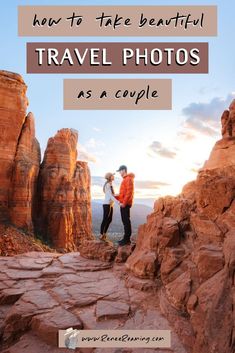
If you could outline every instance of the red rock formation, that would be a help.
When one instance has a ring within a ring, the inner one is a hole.
[[[18,143],[14,161],[14,165],[12,173],[12,189],[10,195],[10,222],[20,228],[33,231],[33,224],[32,220],[36,199],[37,181],[41,157],[39,144],[35,137],[35,133],[34,118],[32,113],[29,113],[25,119],[21,132]]]
[[[86,162],[81,161],[77,161],[76,164],[74,176],[73,178],[74,182],[74,193],[73,208],[74,220],[73,227],[74,241],[77,247],[85,240],[92,238],[91,232],[92,232],[91,228],[92,224],[91,211],[91,205],[90,182],[90,172]]]
[[[10,217],[9,212],[9,192],[11,192],[12,184],[12,174],[14,167],[14,162],[18,144],[25,118],[28,102],[26,96],[26,90],[27,88],[21,76],[19,75],[4,71],[0,71],[0,133],[1,137],[0,142],[0,213],[0,220],[9,220]]]
[[[161,198],[156,201],[153,213],[147,218],[147,223],[139,228],[136,247],[126,262],[126,266],[133,275],[143,278],[161,278],[161,287],[160,304],[163,312],[178,331],[181,326],[181,336],[185,344],[194,353],[212,353],[216,352],[231,353],[235,351],[235,276],[235,160],[234,156],[235,136],[235,101],[233,101],[229,109],[222,116],[222,130],[223,138],[215,144],[209,159],[200,171],[196,180],[186,185],[179,196]],[[184,316],[191,333],[182,328],[182,315]]]
[[[91,240],[86,241],[85,240],[79,248],[79,251],[81,255],[85,258],[95,260],[100,260],[106,262],[112,262],[115,258],[117,251],[115,247],[113,245],[106,242],[94,239]]]
[[[221,133],[223,138],[216,143],[211,153],[209,160],[204,164],[204,169],[210,169],[226,167],[235,165],[235,139],[234,141],[235,133],[235,100],[229,105],[229,110],[225,110],[221,118],[222,129]]]
[[[78,135],[77,131],[70,129],[63,129],[58,131],[55,137],[49,139],[40,171],[39,180],[39,189],[40,201],[38,214],[40,216],[37,222],[42,233],[51,241],[52,245],[58,249],[74,250],[81,243],[82,239],[91,237],[91,218],[90,195],[90,177],[89,170],[86,163],[82,162],[77,162],[77,145]]]
[[[36,230],[47,239],[49,237],[53,246],[59,249],[73,250],[79,246],[82,240],[91,237],[90,177],[89,170],[86,163],[77,161],[77,131],[70,129],[63,129],[58,132],[55,137],[49,140],[39,175],[40,161],[40,146],[35,137],[34,117],[31,112],[26,116],[28,101],[26,95],[26,86],[20,75],[0,70],[0,132],[1,136],[0,143],[0,223],[9,222],[15,226],[29,232]]]
[[[26,96],[26,86],[23,80],[19,75],[4,71],[0,71],[0,108],[1,112],[0,121],[0,131],[1,135],[0,146],[0,217],[1,221],[9,221],[18,227],[28,230],[33,230],[32,218],[33,208],[35,197],[36,185],[40,161],[40,147],[35,137],[34,118],[30,112],[26,118],[26,110],[28,103]]]

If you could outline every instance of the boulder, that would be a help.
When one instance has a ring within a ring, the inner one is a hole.
[[[93,239],[94,240],[89,240],[83,241],[79,248],[79,251],[82,256],[86,258],[96,260],[100,260],[106,262],[113,262],[117,253],[117,249],[111,244],[107,242]]]
[[[213,245],[207,244],[209,245],[202,246],[198,248],[193,257],[198,270],[198,274],[200,283],[204,282],[208,279],[214,275],[219,271],[223,269],[225,263],[224,260],[224,256],[222,251],[222,247],[220,247]]]
[[[126,262],[126,261],[133,251],[135,247],[135,244],[129,244],[131,245],[119,246],[117,250],[117,254],[115,258],[115,262],[118,263],[122,263]]]
[[[178,197],[167,196],[164,198],[159,198],[159,199],[155,201],[154,207],[154,211],[159,215],[172,218],[178,222],[181,222],[187,220],[189,216],[191,211],[195,208],[193,200],[183,197],[183,195],[176,196]]]
[[[183,312],[186,311],[186,307],[191,291],[191,285],[192,281],[191,279],[190,272],[185,272],[179,276],[173,281],[165,286],[166,292],[168,299],[172,306],[173,306],[177,309]]]
[[[235,169],[235,164],[233,169],[230,167],[225,170],[223,168],[220,170],[202,170],[199,174],[197,180],[197,188],[196,195],[197,211],[206,216],[211,220],[214,221],[225,211],[229,208],[235,196],[235,181],[234,177]]]
[[[157,257],[155,252],[147,251],[143,252],[143,251],[139,252],[134,252],[128,259],[126,263],[126,265],[127,269],[131,270],[133,274],[140,278],[153,278],[156,276],[159,266]]]
[[[203,244],[213,243],[218,244],[218,243],[222,243],[223,239],[223,233],[219,227],[218,228],[217,224],[210,220],[208,217],[201,214],[196,213],[192,213],[190,220],[191,221],[191,225],[195,233],[197,243],[199,246]]]
[[[148,215],[147,223],[140,227],[139,228],[139,233],[137,238],[136,247],[134,251],[127,260],[126,264],[127,268],[132,270],[134,273],[142,278],[153,277],[157,274],[158,269],[166,248],[171,247],[178,246],[180,239],[180,232],[178,222],[172,218],[168,217],[162,217],[155,212],[149,216]]]
[[[167,248],[164,254],[160,270],[161,274],[161,278],[164,284],[166,284],[172,281],[182,273],[184,272],[184,269],[180,268],[180,264],[182,264],[186,254],[184,248],[179,247],[177,248]]]

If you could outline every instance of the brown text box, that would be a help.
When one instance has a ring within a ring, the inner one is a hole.
[[[172,110],[172,81],[169,79],[64,79],[64,109],[67,110]],[[82,93],[83,92],[84,96],[77,97]],[[102,92],[107,92],[107,96]],[[90,91],[91,97],[88,97]]]
[[[217,36],[217,6],[113,6],[18,6],[18,32],[19,36]],[[105,25],[104,20],[102,25],[96,18],[101,16],[103,12],[105,16],[111,16],[114,25],[114,19],[116,15],[120,18],[118,26],[114,29],[113,25]],[[74,21],[71,28],[71,20],[67,19],[74,14],[81,17],[81,23],[77,26]],[[49,26],[49,18],[59,21],[56,25]],[[185,28],[186,18],[193,22]],[[145,18],[148,20],[144,26],[140,27],[140,23],[144,23]],[[46,21],[44,25],[42,24],[44,17]],[[39,20],[39,25],[35,19]]]
[[[195,74],[204,73],[208,73],[208,43],[150,43],[128,43],[124,42],[112,43],[68,43],[64,42],[42,43],[27,43],[27,73],[88,73],[92,74],[105,73],[129,73],[148,74],[171,73],[191,73]],[[58,64],[53,61],[49,65],[48,60],[48,51],[52,49],[58,52],[57,58]],[[91,53],[93,49],[98,49],[98,59],[99,65],[91,65]],[[193,49],[198,50],[200,61],[197,65],[191,63],[192,59],[195,63],[190,54]],[[127,60],[126,65],[124,65],[124,51],[125,49],[134,51],[134,56]],[[63,55],[68,48],[73,64],[67,60],[62,61]],[[77,49],[82,57],[86,51],[86,55],[83,63],[79,65],[76,52]],[[137,65],[136,60],[137,56],[147,53],[147,63],[142,57]],[[45,50],[42,54],[42,64],[39,63],[39,50]],[[186,52],[189,58],[186,63],[182,65],[185,59]],[[176,61],[177,57],[178,52],[181,65]],[[156,65],[160,59],[161,52],[163,61]],[[171,59],[171,64],[168,63],[169,56]],[[174,51],[170,53],[169,49]],[[112,63],[109,65],[104,63],[108,63]]]

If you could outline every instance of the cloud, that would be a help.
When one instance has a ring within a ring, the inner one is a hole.
[[[199,94],[203,95],[208,94],[212,93],[210,92],[214,92],[218,91],[219,87],[217,86],[212,87],[210,86],[204,86],[199,89]]]
[[[102,141],[94,139],[95,138],[91,138],[85,142],[84,145],[78,144],[78,157],[81,161],[82,160],[89,162],[96,162],[99,160],[99,156],[102,156],[103,152],[103,148],[105,145]]]
[[[219,122],[214,126],[213,122],[209,121],[210,120],[202,117],[192,118],[192,117],[185,121],[184,128],[185,128],[192,131],[201,133],[202,134],[213,137],[218,135],[219,131]],[[203,120],[198,120],[201,119]]]
[[[143,180],[135,180],[135,188],[138,189],[159,189],[160,187],[169,186],[170,184],[161,181]],[[100,176],[92,176],[92,185],[99,186],[103,186],[103,185],[105,181],[104,177]],[[115,179],[114,185],[117,187],[120,183],[121,179]]]
[[[161,196],[161,194],[159,193],[154,192],[150,193],[152,192],[146,192],[148,193],[141,191],[143,190],[137,189],[135,192],[135,202],[136,204],[136,200],[138,204],[138,201],[136,199],[151,199],[155,200]]]
[[[183,108],[182,113],[186,118],[186,119],[183,125],[183,130],[179,132],[179,135],[185,137],[189,139],[192,138],[195,133],[213,137],[217,136],[220,132],[220,118],[224,110],[229,106],[231,102],[234,98],[234,94],[230,94],[225,98],[215,97],[210,101],[206,103],[192,103],[187,106]]]
[[[86,148],[95,149],[97,149],[101,147],[104,147],[105,145],[103,141],[97,140],[93,138],[90,138],[86,143],[86,145],[85,143]]]
[[[168,158],[172,159],[176,157],[176,152],[165,147],[158,141],[153,141],[149,147],[148,148],[148,155],[151,157],[156,157],[156,155],[158,155],[164,158]]]
[[[92,127],[93,131],[97,132],[101,132],[101,129],[97,127],[93,126],[95,127]]]
[[[87,150],[85,147],[79,144],[78,147],[78,159],[83,161],[96,163],[97,161],[97,160],[96,156],[89,152]]]
[[[186,141],[191,141],[195,139],[196,137],[196,136],[193,132],[189,131],[188,132],[185,128],[185,130],[179,131],[177,134],[179,137]]]
[[[159,189],[160,187],[169,186],[169,184],[164,182],[158,181],[151,181],[147,180],[141,181],[142,180],[137,180],[135,183],[136,188],[143,189]]]

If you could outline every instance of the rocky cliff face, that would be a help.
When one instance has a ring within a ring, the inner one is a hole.
[[[136,247],[134,251],[127,260],[126,265],[130,272],[139,278],[148,278],[161,281],[160,303],[162,311],[177,328],[183,317],[188,329],[181,330],[185,344],[192,349],[193,353],[216,352],[231,353],[235,351],[235,238],[235,161],[234,157],[235,135],[235,100],[228,109],[222,114],[222,139],[218,141],[212,151],[209,159],[200,171],[196,180],[186,185],[179,196],[161,198],[156,201],[153,212],[147,219],[147,223],[139,228]]]
[[[34,118],[32,113],[29,113],[25,119],[18,142],[14,160],[14,165],[12,170],[11,187],[9,194],[10,218],[11,223],[18,227],[33,231],[33,220],[32,220],[35,209],[36,198],[37,182],[41,157],[39,144],[35,137],[35,133]]]
[[[90,197],[90,177],[89,170],[86,163],[82,162],[77,162],[77,148],[78,134],[76,130],[68,129],[61,129],[54,137],[49,139],[42,164],[40,169],[39,182],[39,191],[40,199],[39,203],[40,215],[38,223],[42,233],[46,235],[57,249],[63,249],[74,250],[79,246],[83,239],[91,237],[91,220]]]
[[[0,216],[1,220],[9,219],[9,191],[11,187],[11,178],[18,141],[20,136],[26,113],[27,101],[25,93],[27,88],[19,75],[9,74],[3,71],[0,76],[0,112],[1,116],[0,123],[0,130],[1,134],[0,145],[0,161],[1,165],[0,172]]]
[[[77,161],[77,142],[78,136],[77,132],[71,129],[61,129],[54,138],[49,139],[43,162],[41,163],[40,147],[35,135],[34,118],[32,113],[26,114],[28,103],[26,95],[27,87],[20,75],[0,70],[0,132],[1,136],[0,143],[0,223],[10,223],[17,227],[29,232],[41,232],[45,239],[50,241],[53,246],[59,249],[74,250],[84,238],[91,236],[90,178],[89,171],[86,163]]]

